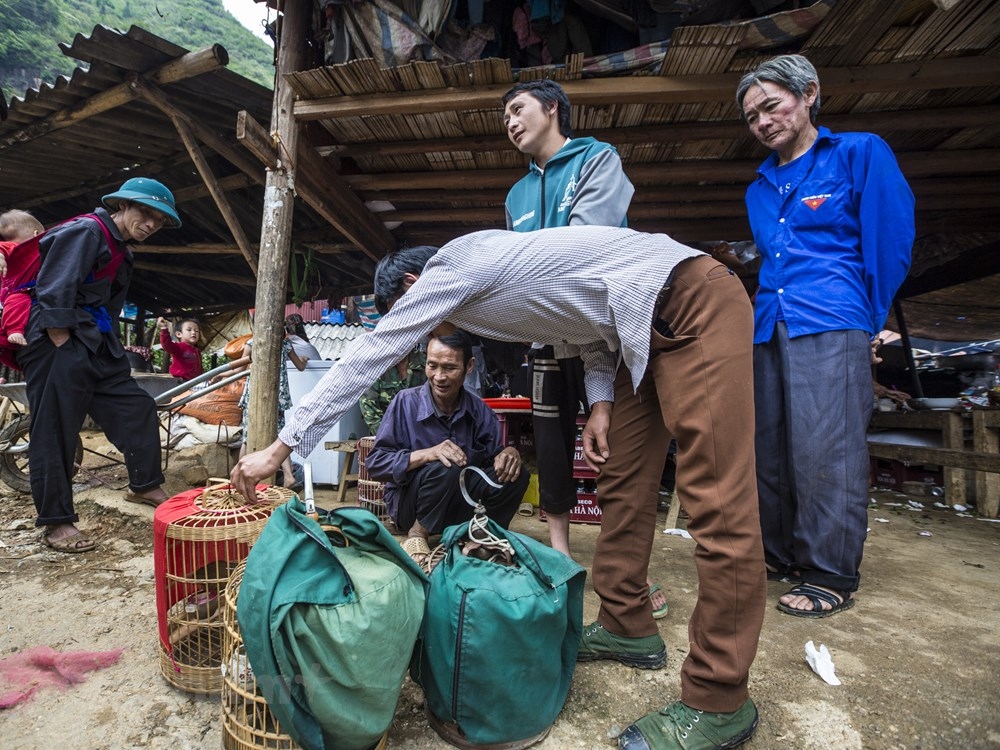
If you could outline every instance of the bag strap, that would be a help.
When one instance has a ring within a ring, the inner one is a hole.
[[[532,552],[521,540],[518,534],[506,530],[487,517],[484,507],[481,502],[473,500],[469,494],[465,480],[466,472],[471,471],[478,473],[484,481],[492,487],[499,489],[503,486],[495,482],[479,467],[467,466],[460,472],[459,479],[460,489],[465,500],[476,508],[476,512],[468,524],[461,524],[451,527],[441,541],[449,551],[466,538],[481,545],[494,547],[499,551],[508,551],[518,564],[528,570],[538,578],[553,587],[557,585],[550,575],[544,570]]]
[[[110,261],[103,267],[93,273],[93,279],[98,279],[113,278],[116,273],[126,254],[125,250],[120,248],[117,243],[110,230],[96,213],[88,213],[73,218],[88,218],[93,220],[97,223],[103,234],[112,257]]]

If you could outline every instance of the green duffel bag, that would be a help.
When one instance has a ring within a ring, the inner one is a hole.
[[[237,616],[244,645],[258,688],[283,728],[304,750],[367,750],[376,745],[391,723],[424,612],[426,577],[372,513],[356,507],[319,513],[322,524],[306,515],[304,505],[295,498],[275,511],[249,554],[237,604]]]
[[[432,570],[423,623],[410,674],[423,689],[431,725],[443,739],[459,747],[501,744],[510,748],[526,747],[545,737],[564,705],[574,672],[581,633],[585,570],[568,557],[535,540],[504,529],[480,516],[481,525],[463,524],[447,528],[441,540],[446,555]],[[487,533],[499,543],[480,543]]]

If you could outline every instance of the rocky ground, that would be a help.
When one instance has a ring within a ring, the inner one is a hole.
[[[810,621],[782,615],[772,606],[787,584],[769,583],[769,605],[750,689],[762,715],[760,727],[748,750],[981,750],[1000,747],[1000,714],[996,711],[1000,672],[1000,525],[933,505],[934,499],[873,492],[862,587],[856,608],[828,620]],[[76,556],[53,553],[40,543],[29,496],[0,488],[0,659],[40,645],[61,651],[125,649],[119,662],[64,690],[43,689],[31,701],[0,713],[0,746],[9,750],[168,748],[175,750],[222,747],[220,699],[190,695],[171,686],[161,674],[158,657],[152,550],[152,509],[123,502],[123,469],[107,466],[79,476],[77,505],[82,527],[101,542],[98,551]],[[686,652],[686,626],[696,592],[691,540],[662,534],[653,548],[652,575],[667,592],[672,611],[659,625],[670,655],[666,669],[653,672],[632,670],[610,662],[579,665],[566,706],[540,750],[600,750],[614,747],[613,736],[634,719],[679,695],[679,666]],[[452,747],[436,737],[424,718],[421,691],[407,680],[389,735],[388,748],[427,750]],[[830,649],[842,686],[829,686],[807,667],[803,647],[809,639]],[[581,564],[590,566],[597,532],[596,526],[573,526],[572,543]],[[193,473],[175,455],[166,486],[171,493],[186,490]],[[514,529],[544,541],[545,525],[536,517],[516,519]],[[584,618],[594,617],[596,596],[588,590]],[[333,492],[319,492],[319,505],[331,505]],[[517,685],[506,685],[498,677],[498,690],[517,690]]]

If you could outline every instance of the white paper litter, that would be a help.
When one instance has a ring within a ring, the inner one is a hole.
[[[931,531],[923,530],[919,532],[918,531],[918,535],[926,537],[932,537],[933,535]]]
[[[827,683],[834,686],[838,686],[842,684],[835,674],[835,668],[828,650],[825,644],[820,644],[818,651],[811,639],[805,645],[806,660],[811,669],[823,679]]]
[[[954,504],[952,507],[955,511],[960,512],[964,512],[968,510],[967,506],[960,504]]]
[[[874,520],[877,522],[882,523],[890,523],[889,519],[884,518],[880,517],[876,517]]]
[[[690,533],[683,529],[674,528],[672,529],[664,529],[663,533],[669,535],[680,536],[687,539],[692,539]]]

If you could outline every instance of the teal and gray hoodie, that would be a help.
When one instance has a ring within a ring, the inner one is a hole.
[[[507,229],[519,232],[572,225],[627,226],[626,213],[635,189],[624,173],[618,153],[613,146],[590,137],[570,139],[541,169],[531,160],[528,174],[514,185],[509,192],[505,204]]]

